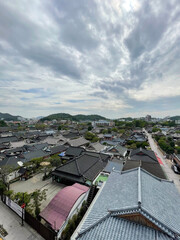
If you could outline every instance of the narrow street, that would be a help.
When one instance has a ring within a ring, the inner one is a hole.
[[[165,157],[161,151],[160,152],[159,148],[154,140],[151,135],[152,134],[150,134],[144,129],[145,132],[148,137],[148,140],[151,148],[154,152],[161,160],[163,164],[161,166],[167,176],[168,180],[173,180],[175,184],[175,185],[179,192],[180,192],[180,175],[179,175],[175,173],[174,172],[171,168],[172,164],[171,160],[165,158]]]
[[[8,233],[8,235],[1,239],[8,240],[42,240],[45,238],[43,238],[33,229],[26,223],[24,221],[24,226],[21,226],[21,218],[3,203],[2,203],[0,199],[0,224],[4,226],[3,227]]]

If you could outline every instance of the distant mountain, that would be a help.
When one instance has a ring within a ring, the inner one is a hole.
[[[93,121],[102,120],[106,120],[106,118],[99,115],[86,115],[80,114],[76,115],[72,115],[65,113],[56,113],[58,114],[53,114],[43,118],[39,121],[43,121],[48,120],[50,121],[54,119],[59,120],[63,120],[80,121]]]
[[[39,120],[43,118],[45,117],[43,116],[37,116],[39,117],[35,117],[32,119]]]
[[[126,118],[121,118],[117,119],[120,121],[123,120],[128,121],[132,121],[134,119],[130,117],[124,117]]]
[[[174,121],[175,120],[180,120],[180,116],[174,116],[169,118]]]
[[[17,118],[21,116],[14,116],[10,114],[6,113],[1,113],[0,111],[0,121],[2,119],[6,121],[16,121],[19,119]]]

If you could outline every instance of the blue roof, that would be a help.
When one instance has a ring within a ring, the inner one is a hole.
[[[119,161],[119,163],[117,162],[108,161],[108,163],[104,169],[103,171],[106,172],[110,173],[110,171],[111,173],[113,169],[119,171],[121,171],[123,167],[123,163]]]
[[[65,156],[65,152],[60,153],[58,156],[62,156],[61,157]]]
[[[147,218],[165,233],[166,233],[170,236],[174,236],[174,234],[180,234],[180,195],[177,190],[173,182],[168,181],[160,179],[150,174],[142,169],[139,168],[127,171],[121,173],[114,170],[110,175],[104,187],[101,191],[91,210],[88,215],[83,224],[81,230],[82,231],[89,228],[96,222],[100,220],[104,217],[110,212],[112,216],[119,216],[123,214],[128,214],[138,212]]]

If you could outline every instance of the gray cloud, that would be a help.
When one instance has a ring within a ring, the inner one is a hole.
[[[135,13],[135,17],[137,22],[135,26],[129,35],[125,40],[125,43],[129,50],[131,55],[132,60],[138,57],[144,52],[152,50],[158,43],[162,37],[168,26],[169,20],[171,16],[169,13],[170,10],[172,10],[172,6],[167,1],[163,3],[163,7],[158,13],[153,11],[153,6],[152,6],[150,1],[144,1],[144,3],[140,9],[140,10]],[[154,4],[158,4],[158,2]]]
[[[41,115],[59,109],[56,103],[60,102],[62,110],[67,109],[72,112],[81,111],[94,113],[95,112],[113,115],[131,113],[146,109],[152,112],[153,108],[157,111],[169,109],[173,105],[175,109],[179,110],[175,103],[180,94],[179,73],[180,57],[180,26],[179,22],[180,16],[180,8],[178,0],[170,1],[153,0],[131,1],[122,0],[120,5],[115,1],[108,1],[80,0],[69,2],[65,0],[39,1],[17,0],[0,1],[0,107],[0,111],[16,109],[22,115],[27,107],[31,113],[41,111]],[[27,92],[33,89],[43,89],[42,93]],[[107,111],[108,105],[112,105],[112,109]],[[6,103],[7,95],[11,96]],[[16,108],[13,103],[16,98]],[[38,97],[38,106],[35,105]],[[157,104],[159,99],[162,104]]]
[[[99,98],[108,99],[108,97],[106,93],[105,92],[97,91],[88,95],[92,96],[97,97]]]
[[[19,13],[10,7],[6,6],[2,1],[0,4],[0,19],[1,23],[0,28],[0,33],[3,39],[7,41],[13,49],[12,54],[16,56],[19,54],[23,57],[33,61],[42,66],[51,68],[52,70],[61,74],[66,75],[73,78],[79,79],[81,78],[81,74],[76,62],[72,55],[68,53],[65,49],[59,49],[56,44],[50,45],[45,42],[49,40],[51,36],[48,36],[46,31],[41,27],[37,24],[36,24],[23,14]]]

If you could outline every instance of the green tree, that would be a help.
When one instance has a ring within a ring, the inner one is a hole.
[[[72,218],[68,221],[68,223],[62,233],[61,238],[63,240],[70,240],[71,236],[80,222],[84,215],[87,209],[87,206],[86,201],[84,201],[78,213],[79,214],[74,214]]]
[[[0,180],[0,195],[1,195],[5,192],[6,188],[6,185],[2,182],[4,181]]]
[[[119,133],[125,133],[125,129],[119,129]]]
[[[161,133],[161,129],[157,128],[158,127],[153,127],[152,132],[156,132],[160,131]]]
[[[45,124],[41,123],[37,123],[35,126],[36,129],[41,130],[45,130],[46,126]]]
[[[21,206],[24,202],[26,204],[26,208],[29,204],[31,199],[31,194],[29,194],[26,192],[17,192],[19,193],[15,193],[13,196],[12,200],[15,200],[16,201],[18,205],[20,205]]]
[[[102,132],[102,134],[107,134],[108,132],[108,130],[107,129],[103,129]]]
[[[47,189],[43,189],[45,190],[40,191],[42,190],[37,190],[35,191],[31,194],[33,202],[33,204],[31,205],[34,209],[36,219],[37,218],[39,218],[40,210],[40,208],[42,201],[46,200],[47,195],[46,194]]]
[[[137,147],[136,148],[136,143],[134,143],[130,145],[131,150],[132,149],[136,149]]]
[[[51,165],[56,167],[60,165],[61,163],[61,159],[59,155],[59,153],[57,154],[55,154],[50,157],[50,161]]]
[[[94,134],[88,131],[85,133],[85,138],[86,140],[90,140],[91,142],[92,138],[93,140]]]
[[[8,165],[3,165],[5,166],[2,166],[0,171],[1,173],[1,177],[4,184],[7,188],[9,191],[9,186],[8,175],[13,171],[13,167]]]
[[[132,128],[133,126],[133,122],[126,122],[125,124],[126,128]]]
[[[88,131],[91,131],[92,130],[92,126],[88,126]]]
[[[13,198],[14,191],[12,190],[7,190],[3,193],[10,198]]]
[[[141,148],[139,147],[146,148],[144,147],[148,146],[150,145],[146,142],[137,142],[136,145],[137,148]]]
[[[44,157],[38,157],[40,158],[35,158],[30,161],[31,163],[35,164],[36,169],[40,167],[40,163],[44,161],[43,158]]]
[[[99,140],[100,139],[96,136],[94,136],[91,141],[91,142],[95,143],[93,142],[98,142]]]
[[[175,148],[177,152],[177,154],[180,154],[180,147],[178,146]]]
[[[92,142],[97,142],[99,139],[96,135],[88,131],[84,134],[86,135],[84,136],[86,140],[88,140]]]
[[[7,125],[5,121],[4,120],[0,120],[0,127],[7,127]]]

